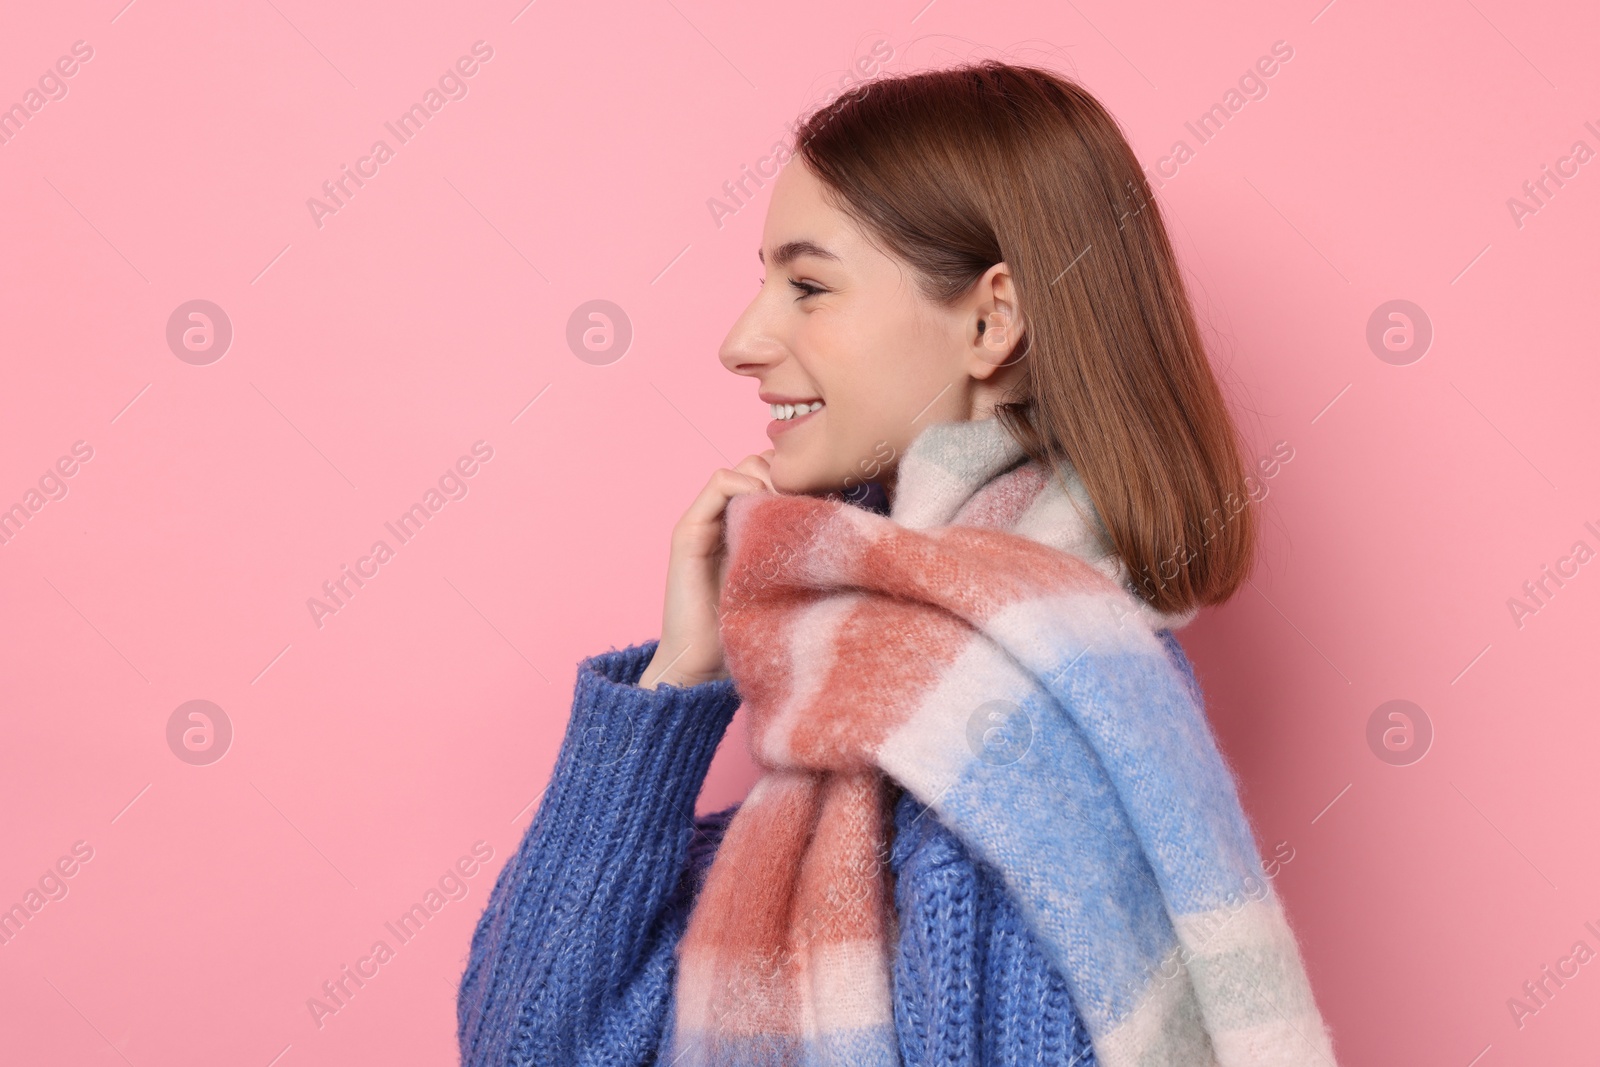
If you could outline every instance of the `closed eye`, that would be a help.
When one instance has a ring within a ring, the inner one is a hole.
[[[805,282],[790,279],[790,283],[792,287],[800,291],[803,295],[796,299],[802,299],[828,291],[821,287]]]

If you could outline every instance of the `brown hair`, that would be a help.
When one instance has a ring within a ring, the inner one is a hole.
[[[1015,399],[996,406],[996,415],[1031,457],[1053,469],[1064,460],[1077,471],[1138,592],[1157,610],[1176,611],[1227,600],[1248,577],[1258,533],[1235,427],[1204,350],[1181,274],[1143,170],[1114,120],[1087,90],[1049,71],[990,59],[954,68],[885,76],[856,87],[809,115],[796,131],[798,153],[842,209],[915,271],[925,296],[947,305],[963,294],[995,263],[1006,262],[1015,282],[1024,334],[1013,357],[1029,364]]]

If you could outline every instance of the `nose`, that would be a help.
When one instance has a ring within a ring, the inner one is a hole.
[[[772,367],[786,358],[787,350],[771,328],[763,312],[763,301],[759,294],[747,307],[736,321],[719,348],[719,359],[726,368],[733,373],[761,378]]]

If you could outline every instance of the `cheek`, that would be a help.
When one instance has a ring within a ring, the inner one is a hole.
[[[902,413],[897,399],[879,395],[865,397],[858,403],[840,409],[826,424],[820,426],[814,448],[806,459],[816,477],[827,481],[831,486],[849,489],[867,481],[874,481],[883,474],[886,457],[897,456],[901,443],[911,435],[911,427],[922,427],[924,420],[909,422],[916,412]]]
[[[811,320],[813,331],[797,349],[810,379],[827,403],[811,434],[800,428],[790,448],[777,450],[784,463],[774,463],[774,480],[781,476],[806,489],[839,488],[881,475],[884,454],[895,455],[925,425],[953,417],[949,409],[959,395],[940,360],[940,338],[929,335],[928,324],[890,300],[878,301],[870,314],[844,314]]]

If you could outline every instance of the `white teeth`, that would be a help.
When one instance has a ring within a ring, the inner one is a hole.
[[[773,418],[782,421],[786,421],[800,415],[819,410],[825,403],[819,400],[804,404],[771,404],[769,407]]]

